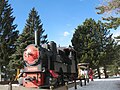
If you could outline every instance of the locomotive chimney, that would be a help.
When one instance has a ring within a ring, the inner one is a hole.
[[[35,45],[37,46],[38,45],[37,40],[37,29],[33,30],[35,31]]]
[[[35,46],[37,46],[38,45],[38,40],[37,39],[38,39],[37,36],[39,35],[37,33],[38,33],[38,31],[35,25],[35,18],[33,14],[33,29],[34,29],[34,34],[35,34]],[[34,14],[34,13],[33,13]]]

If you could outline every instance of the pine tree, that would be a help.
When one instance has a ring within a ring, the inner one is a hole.
[[[120,35],[116,37],[114,37],[116,40],[118,44],[120,41]]]
[[[47,42],[46,37],[47,39],[47,35],[43,35],[44,31],[42,27],[43,27],[43,24],[41,24],[41,21],[37,11],[36,12],[35,8],[31,8],[33,9],[30,11],[28,19],[26,20],[26,24],[22,33],[17,40],[16,45],[17,45],[16,49],[17,48],[15,53],[13,54],[11,58],[14,59],[10,62],[11,68],[22,68],[23,66],[23,55],[24,49],[25,49],[27,45],[32,44],[36,43],[35,42],[34,37],[35,39],[35,35],[34,33],[36,29],[38,32],[38,44],[39,46],[42,42],[42,44]]]
[[[77,52],[77,58],[78,62],[85,62],[90,63],[90,67],[95,68],[97,68],[99,77],[100,79],[100,75],[99,68],[100,66],[104,66],[106,70],[105,63],[106,65],[113,62],[109,59],[111,55],[112,57],[113,51],[112,53],[114,42],[115,41],[111,39],[112,35],[111,35],[109,30],[106,29],[108,28],[105,28],[103,23],[100,21],[96,22],[92,19],[86,19],[84,23],[83,21],[83,25],[79,25],[77,29],[76,29],[72,39],[71,42],[72,40],[72,46],[73,44],[74,48]]]
[[[113,62],[110,66],[110,69],[111,67],[113,68],[111,69],[109,70],[111,71],[112,70],[113,73],[114,74],[115,74],[119,73],[119,69],[118,69],[120,65],[120,43],[119,45],[120,41],[120,35],[116,37],[115,36],[116,44],[114,46],[114,58]]]
[[[12,9],[10,4],[8,4],[8,0],[0,0],[0,65],[3,66],[3,65],[5,66],[9,63],[10,59],[9,56],[11,56],[11,54],[15,52],[15,44],[14,44],[18,36],[18,33],[20,33],[16,30],[15,30],[17,26],[15,23],[13,26],[13,21],[15,20],[15,16],[14,18],[12,14],[13,13],[13,9]]]
[[[120,16],[119,18],[120,14],[120,0],[102,0],[105,1],[102,5],[97,7],[96,9],[101,11],[97,12],[99,14],[108,14],[106,15],[109,16],[104,18],[103,16],[103,20],[107,20],[107,22],[105,24],[107,28],[113,28],[118,29],[116,28],[120,26]]]
[[[9,75],[10,69],[9,70],[8,65],[11,59],[10,60],[10,55],[11,57],[12,53],[14,53],[16,49],[15,42],[18,37],[18,32],[19,34],[18,30],[15,30],[17,26],[18,25],[14,24],[13,23],[15,19],[15,17],[13,17],[12,12],[13,14],[13,9],[12,9],[10,4],[8,4],[8,0],[0,0],[0,72],[2,69],[3,74],[4,72],[6,76],[7,75],[11,76]],[[6,78],[4,75],[4,81]]]
[[[83,21],[83,25],[78,26],[76,30],[75,31],[75,32],[71,41],[72,41],[72,46],[73,44],[74,48],[77,52],[78,62],[83,62],[90,63],[90,66],[94,66],[95,62],[93,65],[93,58],[97,58],[95,57],[97,54],[97,50],[95,50],[97,46],[98,46],[96,42],[95,35],[97,36],[96,34],[96,30],[95,25],[96,27],[96,22],[92,19],[86,19],[84,23]]]

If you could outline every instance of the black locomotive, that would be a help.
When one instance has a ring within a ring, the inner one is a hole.
[[[76,54],[73,48],[71,47],[65,48],[67,47],[57,47],[56,43],[53,41],[49,42],[51,43],[40,45],[40,46],[33,44],[28,45],[25,49],[24,53],[23,54],[24,61],[25,63],[24,67],[23,80],[23,86],[28,87],[41,87],[47,85],[56,85],[65,84],[63,83],[67,80],[73,79],[71,78],[75,77],[77,69],[76,55]]]

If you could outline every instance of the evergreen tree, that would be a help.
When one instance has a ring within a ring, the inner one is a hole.
[[[113,70],[112,71],[114,75],[115,74],[119,73],[119,70],[118,69],[120,65],[120,43],[119,45],[120,39],[120,35],[114,38],[116,39],[116,44],[114,46],[114,58],[113,63],[109,66],[113,68],[109,71]]]
[[[116,40],[118,44],[120,41],[120,35],[116,37],[114,37]]]
[[[35,42],[35,33],[34,35],[35,30],[37,30],[38,36],[38,45],[42,44],[40,43],[45,43],[47,42],[46,37],[47,39],[47,35],[43,35],[44,31],[42,27],[43,27],[43,24],[41,24],[41,21],[37,11],[36,12],[35,8],[31,8],[33,9],[30,11],[28,19],[26,20],[26,24],[24,29],[22,33],[17,40],[16,45],[17,45],[16,49],[17,48],[15,53],[13,54],[11,58],[14,59],[10,62],[11,68],[22,68],[23,66],[23,55],[24,49],[25,49],[27,45],[32,44],[36,43]]]
[[[104,65],[105,69],[106,69],[104,62],[105,64],[106,62],[106,65],[110,63],[111,62],[109,58],[110,58],[111,52],[113,48],[112,46],[114,45],[113,41],[111,37],[110,31],[106,30],[108,29],[104,27],[104,24],[100,21],[96,22],[92,19],[86,19],[84,23],[83,21],[83,25],[78,26],[78,27],[75,31],[75,32],[71,41],[72,41],[72,46],[73,44],[74,48],[77,52],[77,58],[78,62],[85,62],[90,63],[90,67],[95,68],[97,68],[99,76],[100,79],[100,76],[99,67]]]
[[[13,18],[12,12],[13,14],[13,9],[12,9],[10,4],[8,4],[8,0],[0,0],[0,65],[2,66],[4,66],[2,65],[7,66],[10,60],[9,56],[11,56],[11,54],[15,52],[15,44],[14,44],[18,36],[18,33],[20,33],[16,30],[15,30],[17,26],[15,23],[13,26],[13,22],[15,18],[14,16]]]
[[[103,18],[103,20],[107,20],[108,21],[104,24],[109,28],[115,28],[115,29],[120,26],[120,16],[119,18],[120,14],[120,0],[102,0],[105,1],[102,5],[97,7],[96,9],[101,11],[97,12],[99,14],[107,14],[108,17]]]
[[[78,26],[78,27],[75,31],[75,32],[71,41],[72,41],[72,46],[73,44],[74,48],[77,52],[78,62],[85,62],[90,63],[90,66],[95,66],[93,65],[97,64],[97,60],[95,63],[94,61],[93,63],[94,57],[95,59],[98,53],[97,50],[98,44],[96,43],[97,41],[96,27],[94,26],[96,26],[96,22],[92,19],[86,19],[84,23],[83,21],[83,25]]]

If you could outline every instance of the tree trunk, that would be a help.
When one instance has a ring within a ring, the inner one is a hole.
[[[104,65],[104,70],[105,78],[108,78],[107,71],[106,73],[107,69],[105,63]]]
[[[97,66],[97,70],[99,79],[101,79],[100,70],[99,71],[99,66]]]
[[[1,65],[0,68],[0,81],[2,81],[1,76]]]

